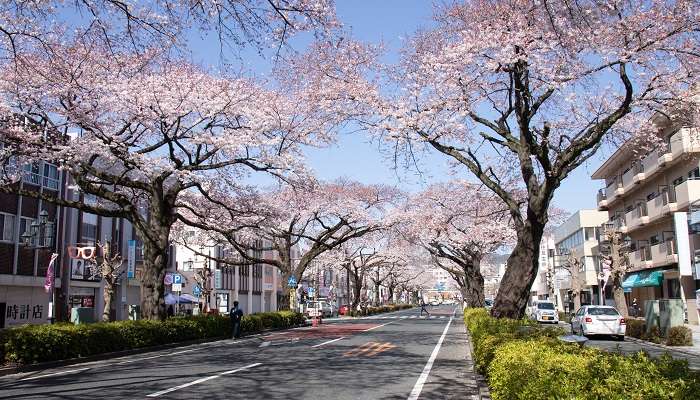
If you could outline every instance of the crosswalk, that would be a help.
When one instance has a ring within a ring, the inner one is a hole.
[[[384,316],[379,315],[375,316],[367,316],[359,318],[360,319],[384,320],[407,319],[444,319],[449,318],[449,316],[441,315],[431,315],[427,316],[415,315],[409,315],[411,316],[404,315],[400,316],[396,315],[392,316]]]

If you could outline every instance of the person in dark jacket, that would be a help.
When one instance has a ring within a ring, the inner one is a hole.
[[[232,328],[232,336],[235,340],[240,337],[241,325],[241,320],[243,315],[243,311],[239,307],[239,302],[234,300],[233,307],[230,311],[230,316]]]

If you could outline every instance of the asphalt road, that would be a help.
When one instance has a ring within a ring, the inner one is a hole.
[[[477,388],[471,368],[461,314],[454,306],[431,307],[431,317],[419,316],[419,308],[374,317],[328,322],[316,328],[300,328],[234,341],[228,340],[46,370],[0,377],[0,399],[79,399],[83,398],[116,399],[416,399],[476,399]]]

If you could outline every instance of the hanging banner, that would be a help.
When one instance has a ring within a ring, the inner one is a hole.
[[[127,257],[128,255],[127,266],[127,278],[135,278],[135,272],[136,250],[136,240],[128,240],[128,252]]]
[[[54,252],[51,256],[48,266],[47,273],[46,272],[45,282],[44,286],[47,293],[50,293],[53,288],[54,284],[54,280],[55,275],[54,268],[55,261],[59,255]]]
[[[687,213],[683,212],[675,212],[674,215],[675,235],[677,248],[679,272],[681,276],[692,276],[691,260],[688,225]]]

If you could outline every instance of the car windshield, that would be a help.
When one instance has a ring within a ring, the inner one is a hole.
[[[538,303],[537,306],[538,309],[549,310],[554,310],[555,308],[553,304],[554,303]]]
[[[618,311],[617,310],[613,308],[593,307],[592,308],[588,308],[588,314],[591,315],[608,315],[615,316],[619,315]]]
[[[493,305],[493,301],[491,300],[485,300],[485,305],[487,306],[491,306]]]

